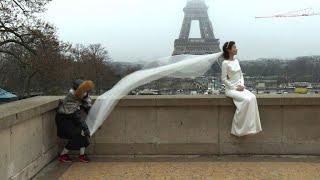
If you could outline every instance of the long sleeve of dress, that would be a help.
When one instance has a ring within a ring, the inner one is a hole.
[[[222,65],[221,75],[221,79],[224,84],[230,88],[232,87],[232,83],[228,80],[228,76],[227,69],[228,67],[226,62],[223,62]]]

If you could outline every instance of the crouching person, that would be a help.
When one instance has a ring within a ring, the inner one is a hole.
[[[72,162],[72,160],[68,154],[69,150],[79,150],[80,152],[79,158],[80,162],[89,162],[89,160],[85,154],[85,150],[89,145],[89,141],[90,133],[87,125],[85,121],[86,116],[88,113],[92,104],[91,103],[91,99],[89,93],[94,87],[94,83],[91,81],[86,81],[78,79],[73,82],[72,87],[69,92],[64,99],[60,101],[56,117],[57,133],[60,138],[69,140],[68,142],[59,156],[58,160],[61,162]]]

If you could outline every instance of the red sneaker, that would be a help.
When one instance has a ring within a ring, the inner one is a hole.
[[[59,161],[64,163],[68,163],[72,162],[72,159],[70,158],[68,154],[63,154],[65,155],[60,155],[58,158]]]
[[[87,163],[89,162],[89,160],[87,156],[85,155],[79,155],[79,158],[80,162]]]

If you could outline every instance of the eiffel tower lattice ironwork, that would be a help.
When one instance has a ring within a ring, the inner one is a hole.
[[[175,40],[174,45],[174,50],[173,55],[188,54],[200,55],[216,53],[221,51],[219,46],[220,44],[219,39],[216,39],[214,35],[213,30],[212,24],[209,18],[207,13],[208,7],[203,0],[189,0],[185,8],[183,9],[185,14],[179,38]],[[194,20],[199,21],[200,30],[201,38],[189,38],[192,20],[193,22]]]

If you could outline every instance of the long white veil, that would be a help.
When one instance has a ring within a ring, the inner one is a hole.
[[[103,123],[107,118],[117,103],[122,97],[127,95],[130,91],[138,87],[148,83],[159,79],[164,77],[185,78],[194,78],[205,74],[218,59],[222,53],[214,53],[216,54],[200,55],[180,55],[163,58],[152,62],[147,65],[141,70],[135,72],[128,75],[119,81],[114,87],[97,98],[90,111],[87,117],[86,122],[89,128],[91,136],[96,132],[96,131]]]

